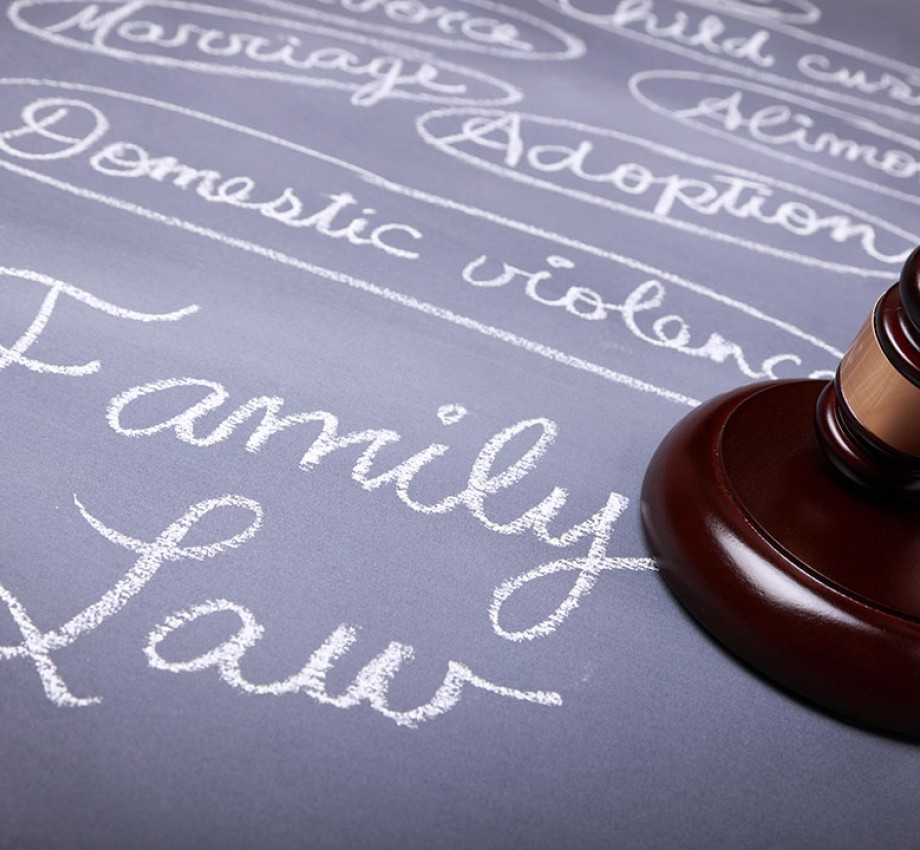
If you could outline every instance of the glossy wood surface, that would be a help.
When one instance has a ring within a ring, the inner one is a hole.
[[[669,587],[702,625],[741,657],[778,682],[836,714],[865,725],[912,736],[920,735],[920,500],[879,497],[848,482],[831,467],[818,444],[814,424],[815,403],[826,384],[820,381],[789,381],[744,388],[714,400],[693,412],[666,437],[649,467],[643,488],[642,512],[648,538]]]
[[[853,481],[866,487],[889,491],[920,492],[920,458],[895,450],[864,427],[847,404],[841,389],[841,372],[839,369],[835,381],[829,384],[820,397],[816,409],[816,423],[819,438],[828,457],[838,470]],[[912,298],[918,297],[914,289],[905,287],[904,280],[913,279],[906,275],[912,268],[905,267],[901,283],[890,288],[880,300],[870,320],[874,325],[878,343],[892,367],[912,385],[920,383],[920,349],[915,339],[920,333],[909,318],[901,296],[905,288]],[[914,433],[918,425],[915,414],[902,424],[905,430]],[[913,262],[917,256],[916,251],[911,257]]]
[[[880,298],[865,325],[873,344],[865,345],[860,332],[838,369],[833,384],[827,387],[818,402],[815,421],[820,443],[835,467],[850,480],[870,489],[920,493],[920,454],[917,450],[918,411],[920,388],[920,250],[919,246],[906,259],[898,282],[889,288]],[[870,366],[871,357],[865,357],[877,350],[879,360]]]

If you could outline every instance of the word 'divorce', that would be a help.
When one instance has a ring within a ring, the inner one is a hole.
[[[336,8],[354,15],[370,15],[377,12],[386,20],[404,27],[421,27],[428,24],[431,30],[441,35],[453,36],[484,47],[503,48],[513,54],[534,52],[534,45],[524,38],[514,19],[506,20],[476,12],[457,3],[452,8],[439,3],[426,4],[419,0],[321,0],[318,5]],[[491,9],[506,15],[515,14],[515,10],[495,4]],[[352,22],[351,18],[339,16],[337,20]]]
[[[51,43],[129,61],[193,71],[351,91],[351,104],[370,107],[384,100],[396,98],[439,103],[510,103],[520,99],[520,94],[509,85],[473,70],[453,65],[416,50],[348,32],[238,10],[176,0],[103,0],[87,3],[82,0],[20,0],[9,7],[9,18],[20,29]],[[56,10],[58,18],[49,23],[47,14]]]
[[[542,543],[553,548],[569,548],[587,540],[587,553],[549,561],[501,583],[493,592],[489,615],[495,633],[511,641],[530,640],[553,633],[590,593],[604,572],[655,569],[649,558],[613,556],[606,553],[616,523],[630,503],[622,493],[610,492],[604,504],[588,518],[560,531],[552,529],[569,498],[567,489],[557,486],[514,520],[493,520],[491,506],[503,492],[516,487],[535,469],[557,437],[557,422],[544,417],[522,420],[504,428],[488,439],[472,462],[466,487],[434,501],[421,501],[413,483],[419,475],[431,475],[439,460],[452,450],[447,443],[434,442],[382,470],[380,455],[391,456],[403,437],[391,428],[373,427],[342,433],[338,415],[322,409],[285,413],[286,400],[278,396],[261,396],[247,400],[214,422],[214,415],[228,403],[230,394],[222,384],[207,379],[171,378],[133,387],[111,399],[106,415],[111,429],[124,436],[136,438],[171,432],[183,444],[204,449],[227,440],[252,421],[244,446],[247,452],[259,453],[274,436],[294,428],[306,432],[308,444],[296,463],[301,472],[308,472],[332,454],[357,447],[360,453],[352,468],[351,479],[368,492],[387,487],[409,510],[432,517],[460,510],[467,512],[489,531],[509,536],[530,532]],[[501,624],[503,606],[521,587],[544,577],[564,573],[574,575],[571,588],[544,619],[523,629],[509,629]],[[189,386],[203,391],[201,400],[148,424],[137,423],[136,402],[146,398],[168,408],[171,391]],[[448,404],[437,411],[442,427],[455,427],[466,416],[466,407]]]
[[[413,728],[450,710],[460,701],[465,688],[470,687],[508,698],[548,706],[561,705],[561,697],[552,691],[525,691],[498,685],[475,674],[467,665],[450,660],[442,683],[429,701],[410,710],[393,710],[388,703],[388,689],[402,666],[414,657],[414,647],[394,641],[362,667],[344,693],[330,694],[326,686],[326,675],[357,641],[358,628],[344,623],[336,627],[300,670],[281,681],[258,683],[247,679],[242,668],[246,651],[262,639],[265,630],[246,606],[224,599],[215,599],[196,604],[169,615],[150,632],[144,651],[150,667],[175,673],[216,670],[221,680],[239,692],[255,695],[301,695],[338,708],[350,708],[363,703],[400,726]],[[85,521],[103,538],[137,557],[130,569],[97,600],[55,629],[42,630],[26,607],[0,583],[0,603],[4,604],[23,639],[17,644],[0,645],[0,660],[23,660],[32,662],[48,699],[58,707],[84,707],[101,702],[101,696],[79,696],[72,693],[57,665],[54,655],[100,627],[117,614],[166,566],[171,567],[185,561],[204,561],[246,544],[260,529],[265,515],[260,503],[240,495],[225,495],[196,503],[151,540],[140,540],[110,527],[91,514],[75,497],[75,503]],[[171,659],[164,641],[185,626],[208,615],[232,613],[241,621],[238,631],[209,650],[182,661]],[[229,510],[249,514],[249,524],[234,536],[189,547],[181,544],[210,513]]]
[[[442,48],[471,51],[505,58],[541,60],[574,58],[585,54],[585,45],[580,39],[554,25],[523,10],[489,0],[374,0],[319,0],[314,7],[284,0],[250,0],[256,4],[281,12],[366,31],[389,38],[414,41]]]

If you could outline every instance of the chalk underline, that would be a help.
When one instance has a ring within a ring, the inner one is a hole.
[[[516,347],[565,366],[678,404],[694,407],[700,402],[685,394],[653,384],[470,317],[354,276],[305,261],[276,250],[173,216],[168,215],[48,176],[10,162],[0,161],[0,167],[79,197],[97,201],[114,208],[224,244],[375,296],[415,311]]]

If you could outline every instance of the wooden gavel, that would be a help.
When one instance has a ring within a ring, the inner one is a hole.
[[[869,488],[908,491],[920,491],[920,251],[919,247],[907,259],[899,281],[882,296],[839,365],[835,379],[821,394],[817,408],[816,423],[821,443],[833,465],[848,478]]]
[[[669,588],[700,623],[741,658],[796,693],[849,720],[902,734],[920,736],[920,331],[920,247],[907,258],[899,281],[883,295],[841,362],[833,382],[802,380],[768,382],[735,390],[695,409],[667,435],[649,465],[642,491],[642,515],[647,537]]]

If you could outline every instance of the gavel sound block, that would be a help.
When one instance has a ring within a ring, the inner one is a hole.
[[[669,588],[706,629],[748,663],[786,687],[838,715],[864,725],[913,736],[920,735],[920,247],[907,260],[899,281],[882,297],[839,366],[835,381],[795,380],[749,386],[717,398],[696,409],[667,436],[653,458],[643,485],[642,516],[648,538]]]

